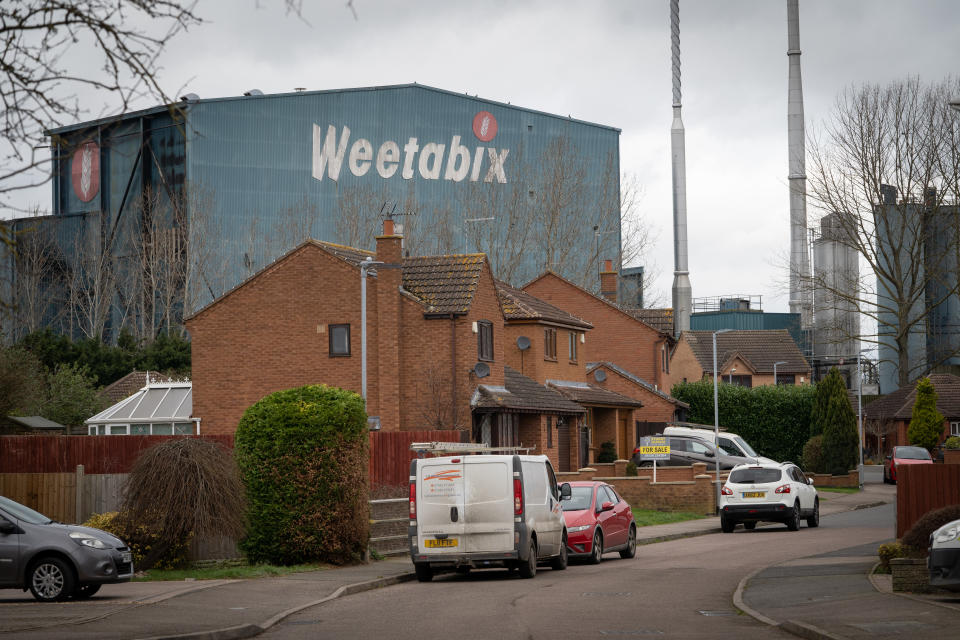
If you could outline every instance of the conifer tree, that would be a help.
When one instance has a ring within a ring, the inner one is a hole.
[[[938,443],[943,432],[944,416],[938,411],[936,406],[937,394],[934,386],[927,376],[918,381],[916,389],[916,399],[912,411],[911,419],[907,433],[908,439],[911,445],[919,446],[932,450]]]
[[[824,385],[825,400],[823,413],[819,418],[822,426],[823,442],[823,462],[826,472],[836,475],[846,474],[850,469],[856,468],[858,460],[859,435],[857,430],[856,419],[849,401],[845,386],[838,371],[835,367],[825,379],[818,384],[818,396],[820,392],[820,385]]]

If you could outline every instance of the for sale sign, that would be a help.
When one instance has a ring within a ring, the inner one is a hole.
[[[669,459],[670,455],[669,439],[665,436],[646,436],[641,438],[639,449],[640,457],[642,461],[663,460]]]

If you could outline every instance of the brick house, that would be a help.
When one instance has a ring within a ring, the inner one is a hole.
[[[660,388],[666,388],[664,382],[670,363],[669,355],[673,340],[669,333],[656,329],[616,303],[616,272],[611,269],[610,261],[606,261],[605,271],[601,273],[601,297],[584,289],[552,272],[546,272],[523,287],[524,291],[591,323],[594,327],[586,341],[591,361],[611,362]]]
[[[367,411],[385,431],[451,428],[471,431],[472,435],[493,445],[519,445],[521,438],[533,442],[529,426],[542,420],[528,417],[522,428],[521,414],[543,410],[545,416],[576,415],[583,411],[553,392],[519,406],[500,406],[482,399],[489,396],[483,389],[506,389],[504,319],[489,262],[484,254],[403,257],[402,236],[394,232],[392,221],[387,220],[374,253],[309,239],[186,320],[193,349],[194,415],[201,418],[201,434],[232,434],[246,408],[274,391],[320,382],[362,392],[361,263],[368,260],[366,285]]]
[[[864,406],[863,411],[865,446],[868,450],[885,455],[891,452],[893,446],[909,445],[907,432],[916,400],[916,380],[913,383],[879,398]],[[960,436],[960,377],[948,374],[932,374],[928,376],[937,393],[936,406],[945,419],[941,442],[952,435]]]
[[[639,377],[611,362],[594,362],[587,365],[587,374],[598,385],[604,388],[635,399],[642,403],[643,407],[635,412],[635,438],[661,432],[668,422],[686,422],[689,408],[688,404],[675,398]]]
[[[505,361],[510,368],[518,369],[538,382],[558,392],[584,409],[583,418],[573,425],[564,419],[556,427],[558,431],[573,432],[576,444],[570,454],[571,461],[583,466],[596,461],[602,442],[613,442],[618,459],[629,459],[635,446],[634,430],[635,412],[641,409],[642,402],[630,397],[588,382],[586,368],[589,350],[596,343],[586,334],[594,329],[590,323],[523,290],[498,282],[497,286],[505,319]],[[561,455],[561,471],[567,463]]]
[[[810,382],[811,368],[787,330],[737,330],[717,334],[717,372],[727,382],[749,387],[774,384],[774,365],[778,384],[800,385]],[[665,389],[679,382],[694,382],[713,375],[713,331],[685,331],[680,337],[671,355],[669,373],[665,378]]]

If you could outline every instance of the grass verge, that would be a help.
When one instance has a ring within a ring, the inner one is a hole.
[[[708,516],[702,514],[689,512],[670,512],[646,509],[632,508],[633,514],[638,527],[666,524],[704,518]]]
[[[152,569],[141,575],[134,577],[133,581],[176,581],[187,580],[244,579],[281,576],[295,573],[327,569],[330,565],[316,564],[308,564],[288,566],[279,566],[263,564],[256,565],[245,565],[169,570],[162,570]]]

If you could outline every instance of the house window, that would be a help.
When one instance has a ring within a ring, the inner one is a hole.
[[[173,435],[173,425],[170,423],[155,423],[151,425],[151,431],[152,435]]]
[[[752,386],[752,375],[728,375],[727,377],[731,384],[742,387],[751,388]]]
[[[174,435],[194,435],[194,427],[192,422],[187,422],[185,423],[174,423]]]
[[[791,386],[795,385],[795,375],[791,374],[778,374],[776,377],[776,385],[786,385]]]
[[[350,356],[350,324],[331,324],[329,327],[329,357],[339,357]]]
[[[109,435],[127,435],[129,427],[128,425],[110,425],[109,430]]]
[[[548,416],[546,419],[547,444],[547,448],[553,448],[552,423],[552,417]]]
[[[665,345],[661,347],[661,368],[663,372],[669,373],[669,362],[668,351]]]
[[[544,359],[556,360],[556,330],[551,328],[546,328],[544,331]]]
[[[150,435],[150,424],[131,424],[131,435]]]
[[[572,363],[577,361],[577,332],[568,332],[568,341],[569,359]]]
[[[491,322],[484,320],[478,321],[478,360],[494,361],[493,336],[493,326]]]
[[[950,422],[950,436],[960,436],[960,421]]]

